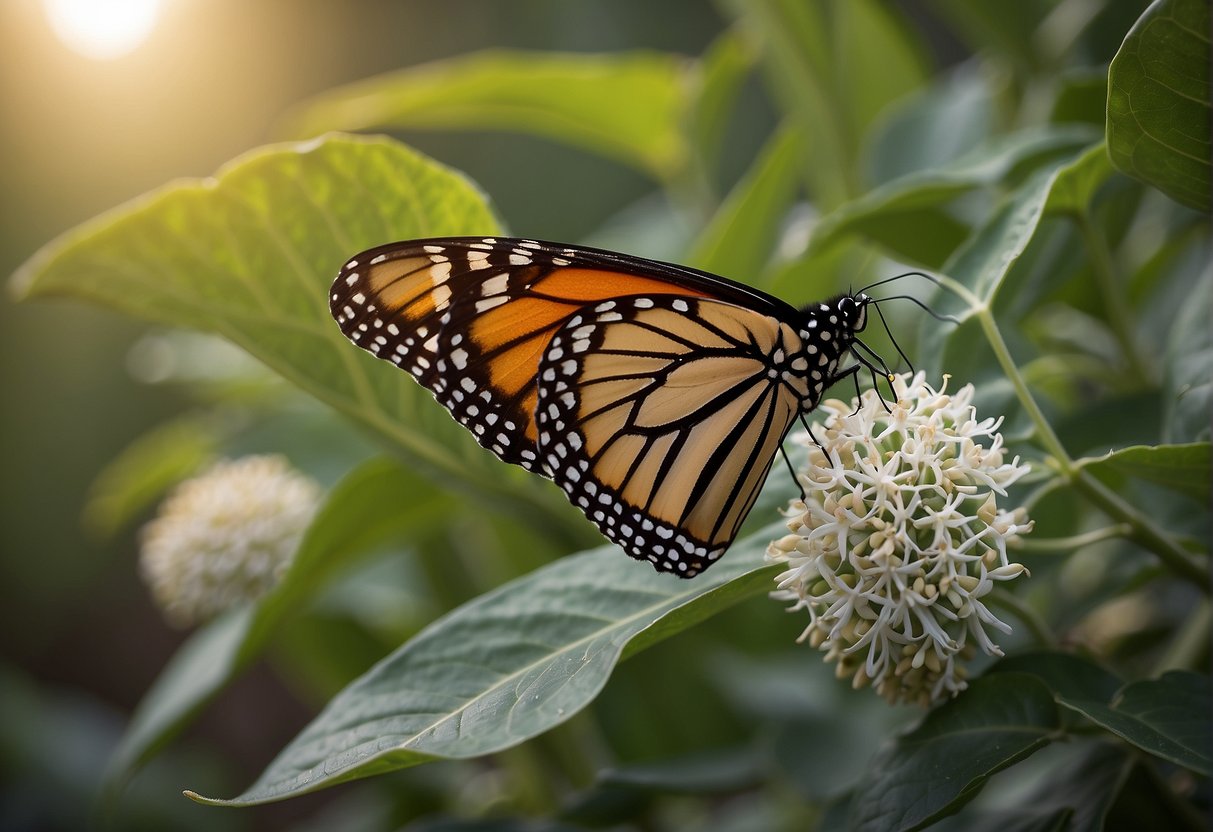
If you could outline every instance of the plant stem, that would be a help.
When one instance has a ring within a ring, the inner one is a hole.
[[[1155,675],[1173,669],[1200,670],[1199,664],[1208,650],[1210,637],[1210,628],[1213,623],[1213,606],[1208,599],[1202,599],[1199,605],[1186,621],[1154,668]]]
[[[1012,613],[1027,626],[1039,644],[1048,647],[1056,646],[1056,640],[1047,623],[1029,606],[1009,592],[999,589],[995,589],[985,598],[993,605],[1001,607]]]
[[[1177,575],[1196,584],[1206,593],[1212,592],[1209,570],[1196,561],[1177,543],[1142,513],[1081,467],[1070,457],[1027,386],[993,317],[990,307],[961,284],[944,276],[939,282],[970,304],[970,313],[977,317],[989,344],[1007,379],[1011,382],[1019,400],[1035,426],[1038,441],[1052,458],[1051,462],[1065,482],[1072,486],[1114,520],[1127,524],[1132,530],[1127,537],[1157,555],[1161,561]]]
[[[1120,346],[1129,370],[1140,382],[1148,382],[1151,376],[1150,368],[1141,355],[1133,332],[1132,317],[1124,296],[1122,286],[1115,273],[1114,262],[1106,240],[1095,225],[1086,211],[1077,211],[1072,216],[1079,229],[1090,257],[1093,274],[1103,301],[1109,324]]]
[[[1068,553],[1095,543],[1110,539],[1130,536],[1133,528],[1126,523],[1121,523],[1068,537],[1035,539],[1037,538],[1022,539],[1017,546],[1017,550],[1036,553]]]

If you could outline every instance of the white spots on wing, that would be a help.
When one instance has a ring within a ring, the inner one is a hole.
[[[441,245],[423,245],[423,251],[433,254],[439,254],[445,251],[445,247]]]
[[[384,254],[380,254],[370,260],[369,263],[371,265],[375,265],[385,261],[388,259],[388,255]]]
[[[445,283],[450,276],[452,265],[450,262],[435,262],[429,269],[432,284],[437,287]]]
[[[502,273],[486,280],[482,285],[481,290],[482,297],[488,297],[502,293],[507,289],[509,280],[509,273]]]
[[[466,369],[468,356],[467,350],[462,349],[455,349],[450,356],[452,362],[457,369],[462,370]]]
[[[654,305],[654,301],[649,298],[639,298],[633,301],[633,305],[635,308],[642,309],[652,308]]]
[[[349,286],[351,286],[358,282],[359,278],[359,274],[355,272],[348,275],[345,282]]]
[[[689,311],[689,306],[685,300],[677,299],[671,303],[672,308],[680,312],[685,312]]]
[[[358,260],[354,259],[348,262],[345,267],[347,270],[355,268],[358,266]]]
[[[469,393],[474,392],[476,388],[476,382],[471,378],[466,376],[460,380],[460,386]]]
[[[530,265],[532,261],[530,255],[513,253],[509,257],[509,264],[517,266]]]
[[[436,353],[438,346],[438,335],[437,333],[428,339],[422,344],[423,349],[432,353]]]
[[[491,298],[483,299],[476,302],[475,307],[476,312],[481,313],[507,302],[508,296],[497,296]]]
[[[366,297],[363,293],[359,292],[354,294],[351,299],[353,303],[360,305],[364,304],[366,300]]]
[[[554,257],[550,259],[553,265],[562,267],[570,265],[571,261],[565,258],[559,257]]]
[[[473,249],[488,251],[492,251],[495,240],[487,239],[485,241],[478,243],[472,243],[469,247]],[[472,254],[469,253],[469,260]]]
[[[431,297],[436,310],[441,310],[446,308],[449,304],[451,293],[450,287],[447,284],[438,285],[432,290]]]

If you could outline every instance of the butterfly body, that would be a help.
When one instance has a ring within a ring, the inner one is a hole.
[[[592,249],[506,238],[442,238],[391,244],[357,255],[337,276],[330,299],[331,310],[346,335],[359,346],[413,374],[486,447],[502,459],[554,479],[572,503],[631,556],[686,578],[698,574],[724,553],[750,509],[786,433],[798,416],[816,407],[866,321],[867,296],[845,296],[800,310],[747,286],[683,267]]]

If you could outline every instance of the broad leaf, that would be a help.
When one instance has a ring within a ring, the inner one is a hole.
[[[1156,0],[1133,26],[1109,68],[1107,143],[1112,160],[1119,169],[1153,186],[1184,205],[1206,212],[1210,212],[1210,157],[1213,147],[1210,137],[1210,7],[1207,0]]]
[[[1208,776],[1213,772],[1213,725],[1209,707],[1213,692],[1208,676],[1184,671],[1169,671],[1157,679],[1132,683],[1124,688],[1110,704],[1083,699],[1060,697],[1061,704],[1076,711],[1144,751]]]
[[[1050,691],[1040,680],[1028,675],[1007,673],[981,678],[956,699],[932,711],[918,728],[899,738],[873,760],[868,777],[857,792],[852,805],[851,826],[859,832],[920,829],[939,818],[958,810],[981,790],[990,776],[1046,746],[1060,726],[1058,711]]]
[[[1122,685],[1122,681],[1115,675],[1090,659],[1074,654],[1043,650],[1009,656],[1000,660],[987,671],[987,675],[1002,673],[1023,673],[1033,675],[1046,684],[1056,697],[1063,696],[1108,702]]]
[[[782,524],[761,530],[734,545],[722,562],[691,582],[654,572],[610,546],[564,558],[472,601],[438,620],[331,700],[321,714],[280,754],[248,790],[231,801],[189,796],[220,805],[247,805],[283,799],[353,779],[444,758],[468,758],[499,751],[523,742],[567,720],[599,694],[616,662],[770,586],[775,567],[764,565],[763,554],[770,539],[779,534]]]
[[[174,183],[91,221],[48,244],[23,266],[13,281],[18,291],[29,296],[64,295],[92,300],[143,318],[222,335],[297,385],[390,442],[414,466],[447,483],[470,490],[493,505],[509,505],[537,516],[550,517],[535,484],[521,472],[504,468],[443,411],[409,375],[349,345],[330,316],[327,302],[330,285],[339,267],[362,249],[394,240],[440,235],[497,233],[499,226],[482,194],[461,175],[389,139],[330,136],[317,141],[259,149],[231,163],[212,179]]]
[[[489,50],[391,72],[328,91],[305,105],[293,120],[293,133],[303,136],[334,130],[359,130],[371,128],[509,130],[543,136],[611,157],[663,178],[678,172],[688,155],[680,124],[687,110],[693,64],[676,56],[652,52],[593,54]]]
[[[1091,147],[1079,157],[1059,171],[1049,195],[1046,211],[1051,212],[1075,214],[1083,214],[1087,213],[1097,190],[1114,173],[1102,142]]]
[[[1079,460],[1079,464],[1104,481],[1111,484],[1125,476],[1141,479],[1189,496],[1203,505],[1208,503],[1210,495],[1211,465],[1211,450],[1208,442],[1181,445],[1135,446],[1112,452],[1102,457]]]
[[[1012,171],[1068,154],[1090,143],[1096,134],[1084,126],[1066,125],[1024,131],[992,142],[944,166],[912,173],[889,182],[826,215],[814,230],[809,249],[810,256],[833,246],[848,235],[857,234],[868,238],[911,262],[937,267],[952,253],[968,234],[968,227],[946,211],[947,206],[960,197],[977,189],[993,187],[1003,182]]]
[[[753,285],[771,256],[781,228],[781,223],[797,192],[799,166],[802,162],[803,137],[797,129],[783,128],[771,138],[751,169],[735,187],[696,242],[687,260],[696,267]]]
[[[381,460],[365,464],[335,486],[306,532],[286,574],[276,588],[257,604],[233,611],[196,632],[174,656],[140,703],[124,738],[112,758],[107,777],[112,786],[120,784],[185,727],[207,703],[259,655],[276,626],[299,609],[338,572],[348,567],[351,561],[388,536],[427,523],[442,514],[442,496],[396,464]]]

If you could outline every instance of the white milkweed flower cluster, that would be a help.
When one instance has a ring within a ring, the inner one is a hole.
[[[875,389],[866,391],[857,402],[825,401],[819,408],[828,417],[814,430],[823,448],[806,434],[799,439],[808,447],[810,466],[799,474],[806,499],[793,501],[787,514],[790,533],[768,546],[767,559],[786,565],[771,596],[808,612],[811,621],[799,639],[825,652],[841,679],[850,677],[856,688],[869,684],[889,701],[927,704],[958,692],[966,686],[963,661],[975,655],[975,646],[992,655],[1003,654],[987,630],[1011,631],[981,600],[997,582],[1012,580],[1027,570],[1008,559],[1007,548],[1033,527],[1022,508],[1006,511],[997,501],[1029,469],[1017,459],[1006,461],[997,419],[978,420],[972,404],[973,386],[967,385],[953,394],[931,388],[920,373],[892,378],[897,403],[884,403]]]
[[[284,572],[319,504],[321,489],[313,480],[290,467],[286,459],[275,454],[219,462],[203,473],[180,484],[161,505],[158,515],[143,528],[141,542],[140,572],[167,619],[181,627],[207,620],[237,603],[257,599],[273,587]]]

